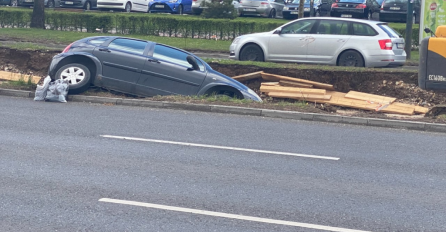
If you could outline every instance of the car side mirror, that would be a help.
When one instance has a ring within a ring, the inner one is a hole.
[[[282,28],[279,28],[275,30],[273,34],[281,34]]]
[[[192,65],[192,69],[195,70],[200,70],[200,69],[196,60],[193,56],[189,55],[188,55],[186,59],[188,63]]]

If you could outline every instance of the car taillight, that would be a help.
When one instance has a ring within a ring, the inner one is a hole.
[[[338,4],[337,3],[333,3],[331,7],[333,8],[337,8],[338,6]]]
[[[364,4],[359,4],[355,7],[357,8],[361,8],[362,9],[366,8],[366,5]]]
[[[193,0],[195,2],[198,0]]]
[[[385,1],[383,1],[381,6],[380,10],[385,10],[383,9],[384,7]]]
[[[267,2],[261,2],[262,5],[266,5],[270,3]]]
[[[393,47],[392,41],[389,39],[385,39],[383,40],[379,40],[379,44],[381,49],[384,50],[392,50],[392,45]]]
[[[68,52],[71,47],[73,43],[69,44],[62,52],[63,53]]]

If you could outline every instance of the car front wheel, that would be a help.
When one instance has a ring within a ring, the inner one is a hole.
[[[84,6],[84,9],[87,10],[91,10],[91,3],[88,1],[87,1]]]
[[[62,79],[68,82],[69,86],[69,93],[76,94],[81,93],[88,89],[90,85],[90,70],[85,66],[81,64],[77,63],[71,63],[73,64],[68,64],[63,66],[56,71],[55,79]]]
[[[269,18],[276,18],[276,14],[275,9],[272,9],[269,15]]]
[[[48,1],[47,6],[49,8],[55,8],[55,4],[54,1],[50,0],[52,1]]]
[[[127,2],[125,6],[125,7],[124,11],[128,13],[130,13],[132,9],[131,10],[132,7],[130,2]]]
[[[262,51],[260,47],[256,45],[252,44],[251,44],[244,47],[241,52],[240,55],[239,59],[242,61],[264,61],[264,56]]]
[[[182,15],[183,13],[183,6],[181,5],[179,5],[178,12],[179,15]]]
[[[358,52],[354,51],[348,51],[344,52],[340,55],[338,63],[338,66],[342,66],[359,67],[364,67],[364,62],[362,56]]]

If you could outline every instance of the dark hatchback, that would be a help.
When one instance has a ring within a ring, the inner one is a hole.
[[[294,0],[293,2],[289,3],[284,7],[283,12],[283,18],[288,19],[297,19],[298,17],[298,13],[300,0]],[[320,9],[321,3],[322,5],[321,0],[314,0],[313,3],[314,10],[312,15],[313,17],[317,16],[321,16]],[[310,0],[305,0],[304,5],[304,17],[309,17],[310,15]]]
[[[372,19],[373,14],[379,12],[382,0],[338,0],[332,4],[331,12],[331,16],[334,17],[359,18],[360,19]]]
[[[60,7],[65,8],[80,8],[82,9],[89,10],[97,8],[97,0],[61,0],[60,3]]]
[[[407,5],[409,0],[384,0],[382,4],[379,16],[379,21],[390,22],[406,22],[407,16]],[[413,23],[419,23],[420,21],[420,11],[421,7],[420,0],[414,0],[413,5],[412,19]]]
[[[69,82],[70,93],[80,93],[86,90],[91,85],[139,96],[172,95],[209,95],[213,94],[262,101],[256,93],[241,83],[214,70],[205,62],[193,54],[180,49],[153,42],[122,37],[107,36],[85,38],[74,42],[65,48],[63,52],[53,57],[49,70],[49,76],[53,79],[63,79]]]

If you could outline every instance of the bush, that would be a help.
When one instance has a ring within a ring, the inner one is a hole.
[[[202,7],[208,7],[203,10],[202,16],[205,18],[235,19],[238,16],[237,11],[232,4],[232,0],[212,0],[210,3],[205,1],[204,0],[201,4]]]

